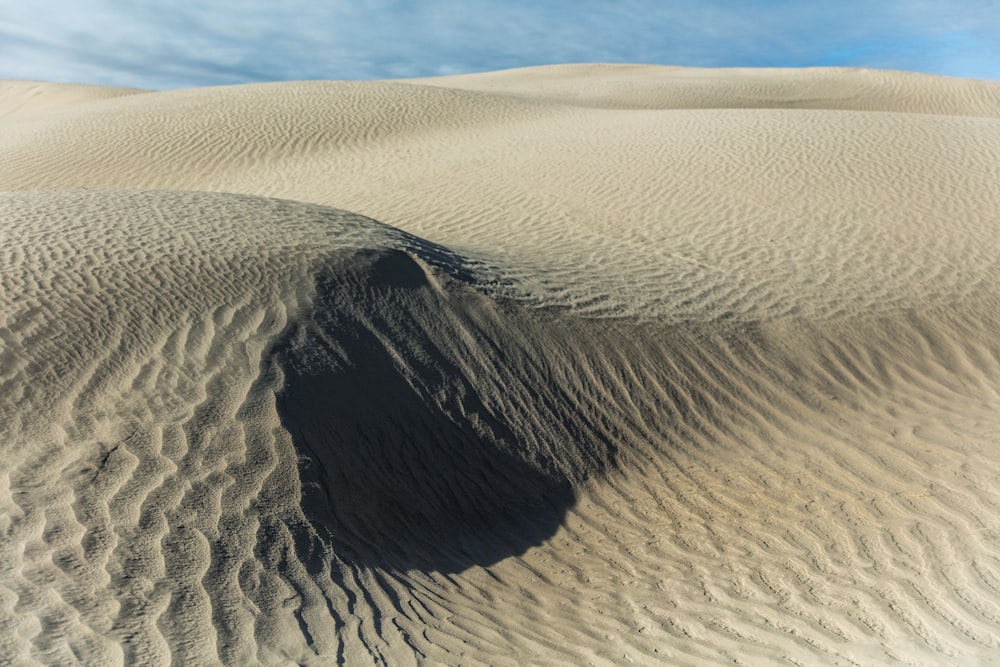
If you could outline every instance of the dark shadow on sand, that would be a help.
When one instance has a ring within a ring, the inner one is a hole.
[[[571,483],[551,461],[522,455],[515,431],[485,406],[476,391],[476,379],[466,377],[454,356],[442,314],[455,304],[429,284],[425,269],[402,251],[381,251],[356,255],[347,265],[320,277],[313,311],[275,347],[273,357],[285,374],[285,387],[278,397],[278,411],[299,455],[304,511],[319,535],[347,562],[384,569],[459,572],[475,565],[487,566],[539,544],[556,531],[575,499]]]

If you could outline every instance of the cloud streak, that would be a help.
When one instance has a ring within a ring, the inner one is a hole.
[[[847,0],[837,3],[806,3],[790,0],[708,0],[698,3],[649,0],[552,0],[548,2],[465,0],[338,0],[322,3],[288,0],[281,2],[210,2],[147,0],[131,3],[108,0],[54,0],[44,5],[0,0],[0,78],[21,78],[164,88],[294,79],[372,79],[443,74],[565,62],[636,62],[696,66],[862,66],[911,70],[1000,80],[1000,18],[992,0],[956,0],[946,3],[917,0],[888,0],[876,3]]]

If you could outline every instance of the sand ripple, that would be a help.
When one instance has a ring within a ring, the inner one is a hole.
[[[894,73],[826,71],[796,73],[573,66],[415,82],[283,84],[155,93],[19,84],[0,89],[12,114],[0,124],[0,289],[0,662],[15,664],[825,664],[990,664],[1000,656],[1000,248],[996,231],[1000,142],[995,85]]]

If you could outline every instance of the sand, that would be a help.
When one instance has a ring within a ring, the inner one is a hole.
[[[0,664],[383,664],[1000,665],[1000,83],[871,70],[707,70],[646,66],[572,65],[417,80],[373,82],[294,82],[156,92],[25,82],[0,84]]]

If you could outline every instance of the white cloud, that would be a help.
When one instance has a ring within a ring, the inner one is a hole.
[[[383,78],[485,70],[558,62],[647,62],[699,66],[799,66],[833,64],[885,67],[1000,79],[1000,19],[993,0],[908,1],[817,3],[788,0],[705,0],[701,2],[646,0],[550,0],[546,2],[469,0],[337,0],[318,4],[301,0],[235,2],[76,0],[54,0],[45,4],[0,0],[0,77],[74,81],[159,88],[269,80],[323,78]]]

